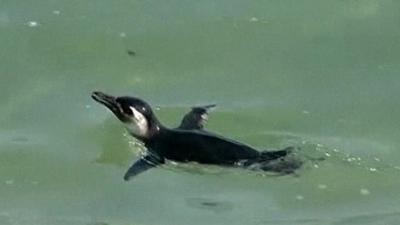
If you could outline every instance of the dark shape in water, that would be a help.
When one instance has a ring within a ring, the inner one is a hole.
[[[197,162],[203,164],[211,164],[223,166],[231,166],[275,172],[283,174],[287,174],[292,173],[301,166],[302,162],[292,163],[278,163],[285,162],[285,157],[293,151],[292,146],[282,150],[260,152],[249,146],[207,131],[202,130],[208,108],[214,107],[214,105],[193,108],[192,111],[185,115],[180,126],[174,129],[167,128],[160,123],[153,112],[149,104],[139,98],[131,97],[116,97],[105,94],[101,92],[93,92],[92,97],[93,99],[109,108],[121,122],[123,122],[130,134],[139,140],[143,142],[148,151],[147,154],[133,164],[125,174],[124,179],[128,180],[132,177],[149,169],[164,163],[166,159],[181,162]]]
[[[127,50],[127,54],[130,56],[136,56],[136,52],[132,50]]]
[[[195,209],[211,211],[215,213],[222,213],[224,212],[233,210],[234,206],[235,205],[231,202],[227,201],[223,201],[214,199],[198,197],[193,197],[195,198],[185,198],[186,205],[190,207]]]

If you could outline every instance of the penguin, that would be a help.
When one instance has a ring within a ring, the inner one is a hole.
[[[127,96],[116,97],[95,90],[91,95],[94,100],[108,108],[124,125],[129,133],[138,140],[143,143],[147,150],[146,154],[132,164],[123,177],[125,181],[129,180],[139,174],[165,163],[166,160],[174,161],[183,163],[196,162],[200,164],[207,164],[252,169],[256,168],[281,174],[287,174],[292,173],[301,166],[301,162],[288,165],[279,163],[294,150],[293,146],[281,150],[271,151],[259,151],[248,145],[204,130],[204,126],[210,109],[215,107],[215,105],[209,105],[197,107],[193,107],[191,111],[184,116],[180,125],[176,128],[167,128],[159,121],[149,104],[140,98]]]

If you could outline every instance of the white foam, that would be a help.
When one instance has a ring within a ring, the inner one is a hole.
[[[258,22],[259,20],[259,19],[255,17],[252,17],[248,20],[251,22]]]
[[[360,194],[363,195],[369,195],[370,193],[370,191],[369,190],[365,188],[361,188],[360,190]]]
[[[37,21],[30,21],[26,23],[28,24],[27,25],[30,27],[36,27],[40,25]]]

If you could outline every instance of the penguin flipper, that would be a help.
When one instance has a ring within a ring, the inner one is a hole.
[[[133,163],[127,171],[124,176],[124,180],[127,181],[131,179],[133,177],[152,168],[164,163],[164,159],[157,156],[152,155],[148,154],[150,155],[146,155],[141,158]]]
[[[180,125],[177,127],[178,129],[193,130],[202,130],[208,118],[208,115],[209,109],[216,107],[216,105],[215,104],[211,104],[209,105],[208,105],[193,107],[191,111],[186,114],[183,118]]]

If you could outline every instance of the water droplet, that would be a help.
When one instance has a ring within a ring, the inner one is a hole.
[[[333,149],[334,152],[339,152],[339,150],[337,149]]]
[[[374,160],[378,162],[382,161],[378,158],[376,157],[375,157]]]
[[[40,24],[36,21],[31,21],[27,22],[27,25],[30,27],[35,27],[39,25]]]
[[[125,38],[127,36],[125,32],[122,32],[118,35],[122,38]]]
[[[87,109],[91,108],[91,105],[85,105],[86,110]]]
[[[376,168],[372,168],[372,167],[368,169],[372,172],[376,172],[378,170]]]
[[[300,195],[298,195],[294,198],[296,198],[296,200],[304,200],[304,196]]]
[[[327,185],[323,184],[319,184],[318,187],[320,189],[326,189],[327,187]]]
[[[312,165],[315,167],[313,168],[319,168],[319,165],[317,164]]]
[[[349,162],[352,162],[356,160],[355,158],[351,157],[352,158],[347,158],[348,163]]]
[[[310,114],[310,112],[306,110],[303,110],[302,113],[305,114]]]
[[[316,144],[317,147],[323,147],[323,145],[321,144]]]
[[[325,153],[326,156],[329,157],[331,156],[330,153]]]
[[[369,190],[365,188],[361,188],[360,190],[360,194],[363,195],[369,195],[370,193],[370,191]]]
[[[5,181],[6,186],[7,185],[11,185],[14,184],[14,180],[9,180]]]
[[[258,18],[254,17],[252,17],[252,19],[251,17],[249,21],[252,22],[257,22],[260,20]]]
[[[53,10],[53,14],[58,15],[60,15],[61,12],[58,10]]]

